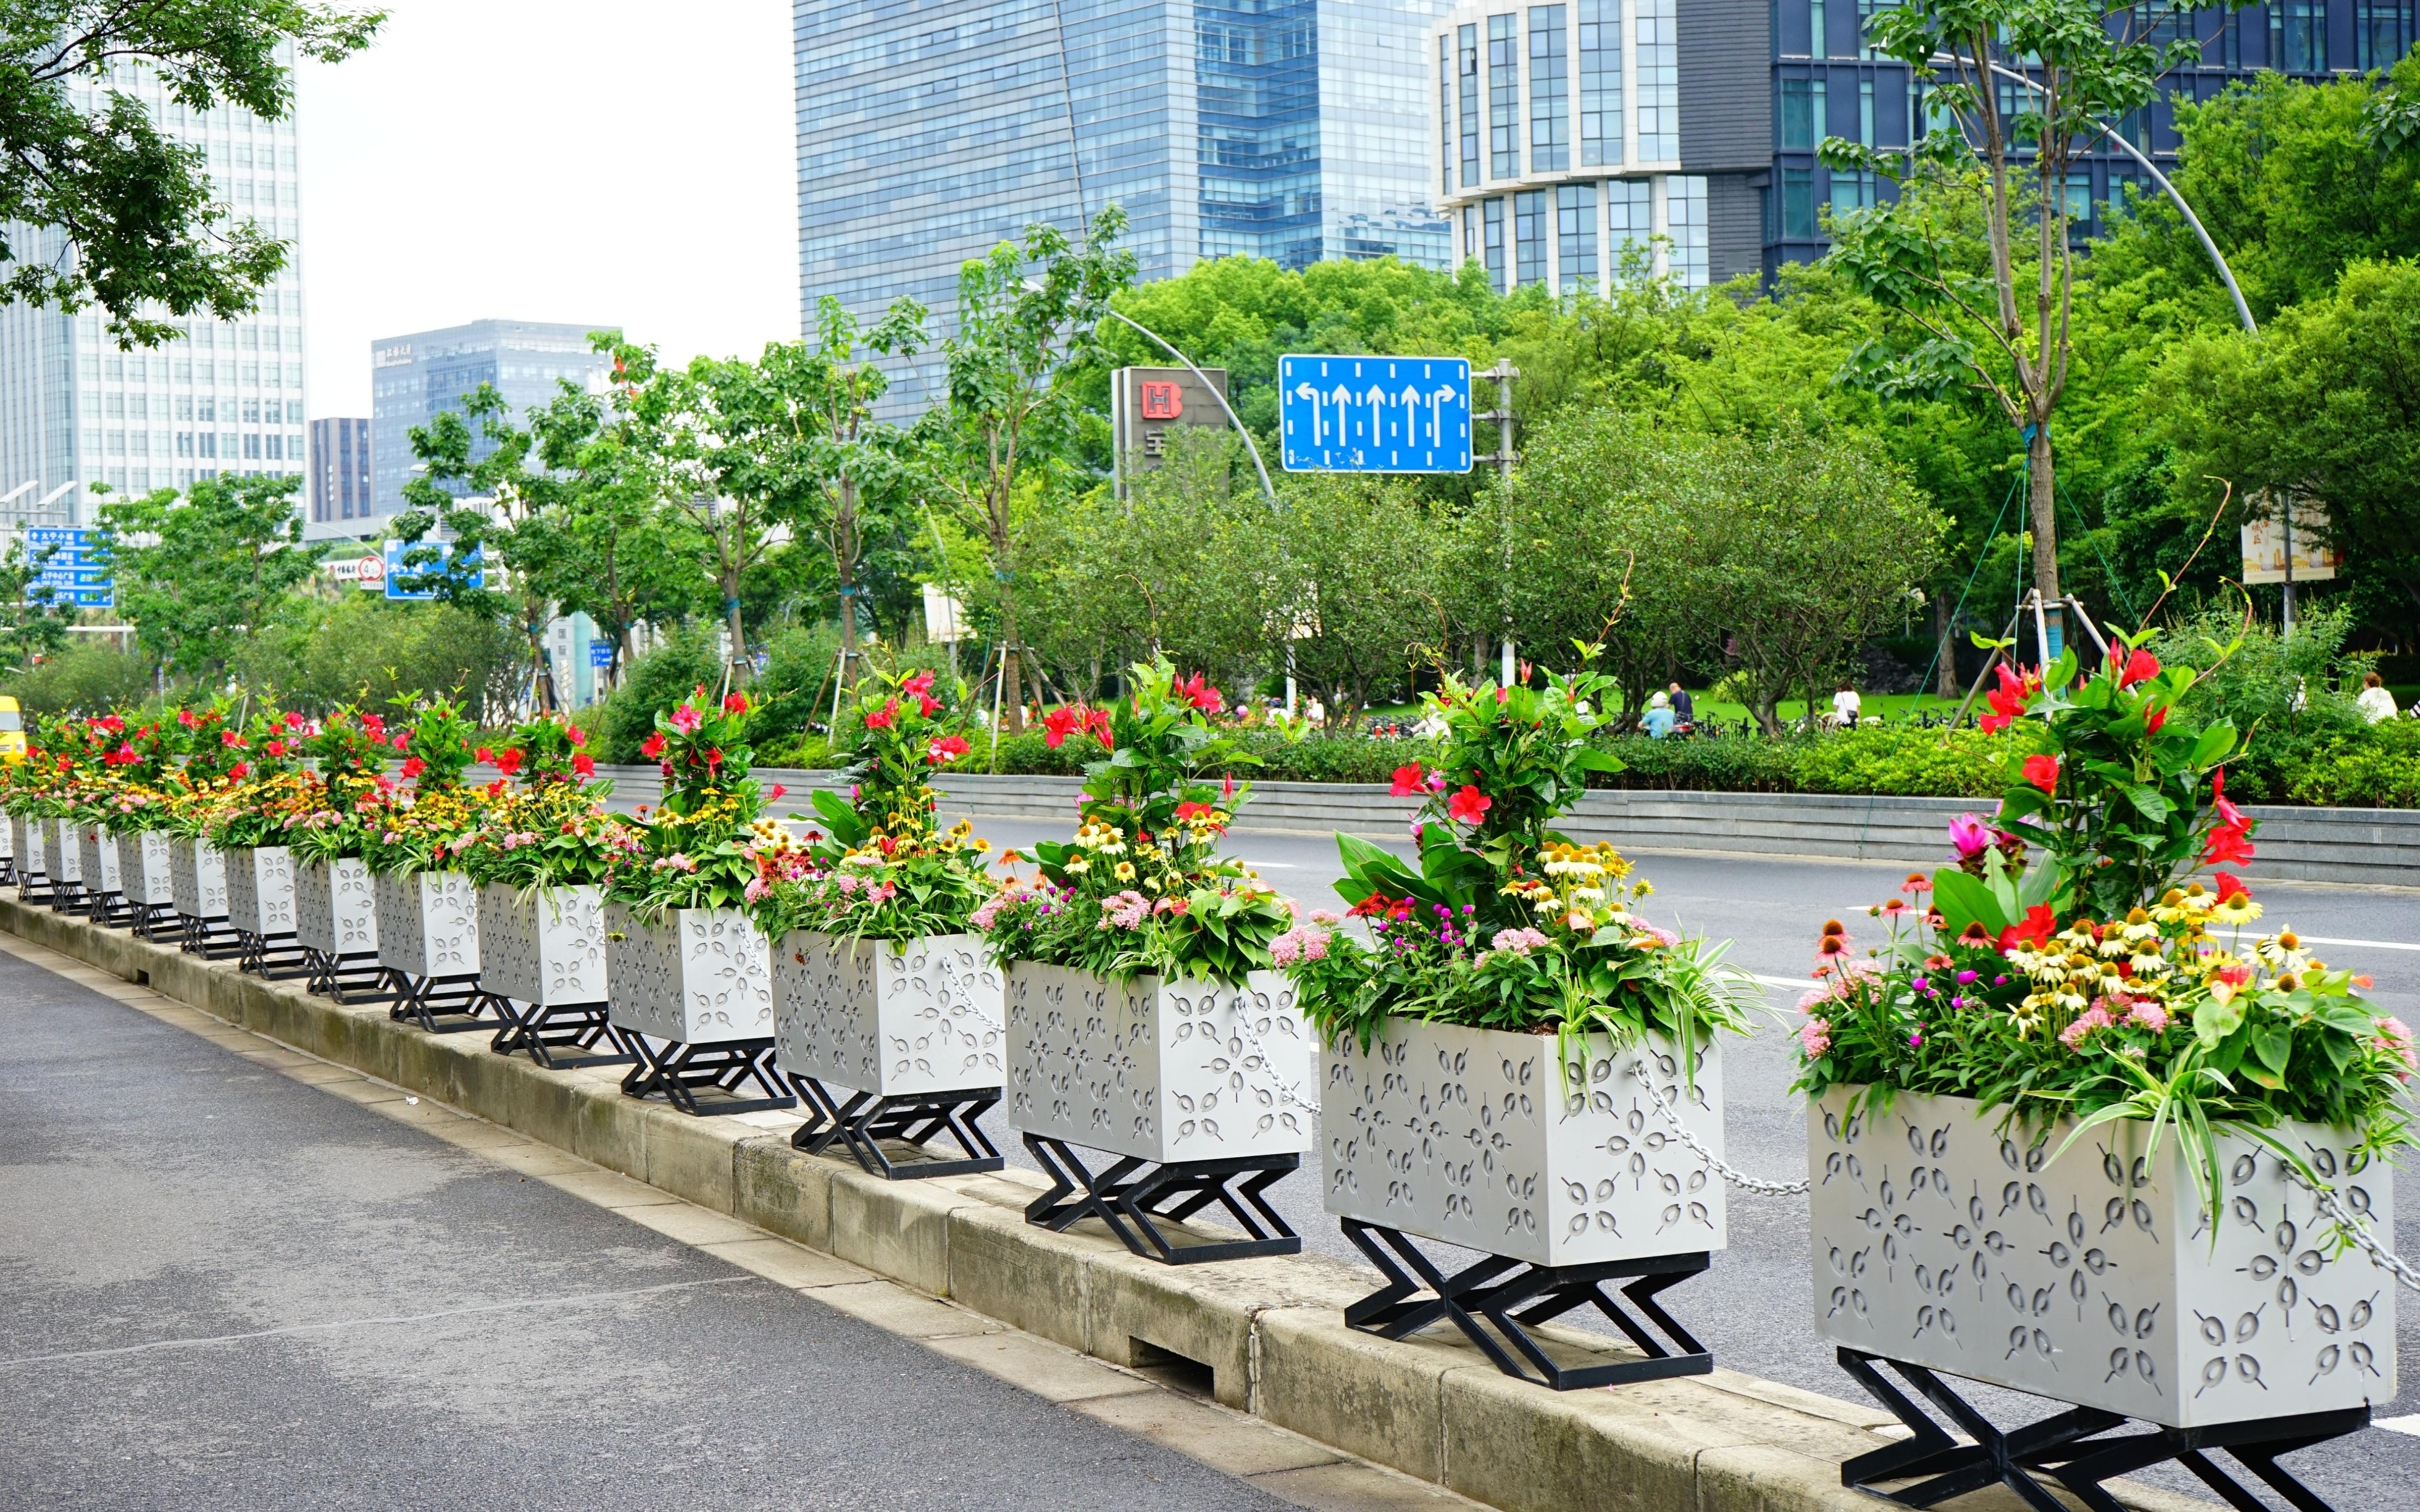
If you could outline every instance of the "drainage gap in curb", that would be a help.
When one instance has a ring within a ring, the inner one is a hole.
[[[1216,1400],[1215,1369],[1209,1365],[1130,1336],[1129,1343],[1134,1370],[1178,1394],[1203,1400]]]

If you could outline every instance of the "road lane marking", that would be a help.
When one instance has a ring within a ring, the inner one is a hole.
[[[2297,938],[2307,944],[2350,947],[2361,949],[2420,951],[2420,944],[2308,935],[2297,931]]]

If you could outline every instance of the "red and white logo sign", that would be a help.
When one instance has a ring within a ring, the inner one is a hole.
[[[383,591],[387,566],[381,555],[365,555],[355,565],[354,578],[359,587],[368,590]]]
[[[1173,421],[1182,417],[1183,403],[1180,386],[1176,381],[1146,380],[1140,383],[1140,399],[1142,418],[1147,421]]]

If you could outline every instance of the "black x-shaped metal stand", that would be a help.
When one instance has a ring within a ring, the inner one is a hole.
[[[376,951],[330,953],[307,949],[305,954],[309,968],[305,990],[347,1004],[392,1001],[395,995],[386,968],[380,964]]]
[[[239,960],[240,969],[272,980],[309,976],[308,953],[290,931],[264,936],[239,930],[241,945]]]
[[[56,886],[47,873],[37,871],[18,872],[14,879],[18,890],[20,903],[31,905],[54,905]]]
[[[526,1051],[536,1065],[552,1070],[632,1063],[637,1057],[612,1047],[605,1002],[568,1004],[520,1004],[501,995],[485,994],[483,1007],[495,1012],[504,1023],[489,1044],[492,1051],[508,1056]],[[597,1049],[599,1040],[607,1040],[609,1049]]]
[[[16,885],[20,879],[12,856],[0,856],[0,886]]]
[[[232,926],[224,915],[208,918],[179,914],[179,946],[182,952],[199,955],[208,961],[241,956],[245,948],[242,934]]]
[[[839,1095],[814,1077],[789,1073],[808,1110],[807,1121],[792,1135],[793,1146],[817,1155],[841,1139],[865,1171],[892,1180],[998,1171],[1004,1160],[975,1120],[1001,1099],[1001,1087],[917,1095],[887,1096],[842,1088]],[[917,1148],[920,1158],[895,1161],[880,1146],[883,1139],[902,1140]],[[956,1156],[927,1154],[928,1141],[946,1133],[962,1152]]]
[[[1505,1373],[1558,1391],[1639,1382],[1712,1371],[1712,1353],[1662,1307],[1655,1294],[1709,1268],[1707,1252],[1552,1267],[1491,1255],[1448,1276],[1402,1231],[1345,1217],[1340,1220],[1345,1237],[1387,1276],[1387,1285],[1344,1310],[1348,1327],[1396,1340],[1443,1319],[1449,1319]],[[1591,1304],[1648,1358],[1568,1367],[1556,1363],[1525,1326],[1544,1322]],[[1604,1288],[1604,1282],[1626,1279],[1621,1294],[1666,1337],[1659,1340]]]
[[[182,925],[170,903],[136,904],[136,915],[132,926],[133,933],[147,941],[158,942],[170,934],[181,936]]]
[[[1910,1439],[1849,1459],[1841,1468],[1842,1484],[1909,1507],[1924,1507],[1993,1485],[2005,1485],[2034,1512],[2063,1512],[2063,1504],[2039,1478],[2047,1475],[2094,1512],[2123,1512],[2102,1483],[2170,1459],[2185,1467],[2240,1512],[2269,1512],[2265,1504],[2206,1452],[2223,1449],[2299,1512],[2331,1512],[2328,1504],[2276,1462],[2279,1456],[2353,1432],[2369,1424],[2370,1409],[2363,1407],[2189,1428],[2149,1426],[2141,1432],[2112,1433],[2130,1419],[2104,1410],[2077,1406],[2024,1427],[2001,1430],[1929,1368],[1838,1348],[1838,1363],[1912,1430]],[[1887,1364],[1973,1443],[1959,1443],[1876,1367]],[[1915,1481],[1895,1490],[1881,1489],[1876,1481]]]
[[[796,1107],[799,1099],[783,1088],[772,1063],[773,1042],[770,1037],[701,1044],[667,1041],[659,1052],[645,1034],[615,1026],[611,1032],[636,1062],[620,1083],[623,1093],[641,1100],[660,1091],[672,1105],[691,1116],[724,1115]],[[764,1095],[751,1098],[740,1093],[741,1085],[752,1081]]]
[[[1122,1156],[1106,1170],[1095,1175],[1065,1140],[1026,1133],[1022,1142],[1054,1185],[1026,1207],[1027,1222],[1060,1232],[1087,1215],[1100,1217],[1132,1254],[1173,1265],[1301,1253],[1301,1239],[1263,1196],[1266,1188],[1299,1167],[1299,1153],[1219,1158],[1160,1164]],[[1216,1202],[1249,1238],[1233,1241],[1213,1240],[1176,1242],[1155,1220],[1182,1223]]]
[[[498,1020],[482,1014],[484,1003],[490,1000],[479,990],[477,974],[419,976],[391,967],[384,973],[393,997],[390,1019],[413,1023],[428,1033],[442,1034],[496,1029]]]
[[[54,877],[51,891],[50,905],[54,911],[67,914],[72,917],[81,916],[85,911],[86,903],[81,881]]]
[[[138,907],[127,900],[121,891],[113,891],[88,893],[85,913],[92,922],[105,928],[132,928],[138,917]]]

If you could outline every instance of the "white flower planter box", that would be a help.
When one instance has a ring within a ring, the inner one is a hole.
[[[476,890],[466,874],[457,872],[428,872],[404,874],[382,874],[375,877],[377,944],[380,964],[420,979],[476,977],[480,971]]]
[[[376,887],[365,860],[348,857],[300,864],[296,869],[297,934],[300,945],[331,959],[376,954],[379,942]]]
[[[1290,980],[1280,971],[1255,971],[1238,987],[1140,975],[1126,982],[1061,967],[1016,961],[1005,966],[1009,1057],[1007,1088],[1012,1128],[1114,1154],[1162,1163],[1304,1152],[1312,1148],[1312,1079],[1313,1049]]]
[[[483,987],[491,994],[541,1007],[597,1004],[607,1000],[605,928],[600,888],[585,885],[520,892],[511,887],[491,883],[478,889],[477,911]]]
[[[78,826],[71,821],[61,819],[39,820],[42,851],[50,864],[49,873],[54,881],[82,885],[83,878]]]
[[[773,1025],[769,948],[764,934],[741,909],[672,909],[652,924],[635,918],[627,905],[609,900],[604,905],[608,1017],[613,1026],[692,1046],[772,1038]]]
[[[166,907],[173,903],[173,864],[171,837],[163,831],[119,832],[114,836],[123,895],[131,902],[147,907]]]
[[[1004,984],[988,945],[976,935],[957,934],[898,942],[838,937],[799,929],[786,933],[772,953],[776,1056],[783,1070],[843,1090],[891,1098],[1001,1088],[1004,1079]]]
[[[237,930],[264,938],[292,935],[298,927],[293,866],[288,847],[233,847],[225,852],[227,921]]]
[[[42,831],[43,821],[12,812],[8,822],[11,854],[21,875],[46,874]]]
[[[115,840],[106,827],[95,825],[73,825],[80,875],[89,892],[104,895],[123,892]]]
[[[1838,1088],[1808,1107],[1812,1269],[1817,1333],[1829,1343],[2169,1427],[2189,1427],[2385,1403],[2396,1396],[2396,1281],[2356,1249],[2335,1254],[2311,1194],[2288,1183],[2283,1164],[2246,1139],[2222,1140],[2225,1196],[2214,1237],[2172,1130],[2147,1159],[2148,1125],[2132,1121],[2099,1128],[2054,1162],[2068,1124],[2034,1145],[1971,1099],[1898,1095],[1885,1114],[1847,1117],[1850,1090]],[[2394,1233],[2391,1173],[2381,1161],[2352,1171],[2347,1134],[2317,1125],[2285,1124],[2272,1133],[2304,1156],[2382,1236]]]
[[[1329,1213],[1542,1266],[1559,1267],[1723,1249],[1728,1236],[1725,1187],[1674,1134],[1629,1067],[1644,1058],[1663,1097],[1701,1144],[1720,1157],[1724,1124],[1720,1045],[1701,1041],[1688,1083],[1681,1075],[1678,1048],[1667,1040],[1617,1048],[1603,1035],[1589,1040],[1582,1088],[1573,1088],[1559,1064],[1557,1037],[1448,1026],[1391,1018],[1365,1054],[1357,1038],[1323,1048],[1320,1102],[1326,1148],[1325,1207]]]
[[[228,905],[225,858],[224,853],[207,842],[190,839],[176,839],[170,842],[171,869],[171,899],[178,915],[204,920],[216,920],[227,917]]]

